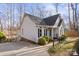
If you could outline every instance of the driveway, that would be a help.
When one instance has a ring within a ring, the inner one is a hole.
[[[28,42],[24,41],[26,42],[22,41],[18,41],[20,42],[12,42],[4,43],[0,43],[0,55],[3,56],[49,56],[49,54],[47,52],[48,48],[53,44],[49,44],[44,46],[39,46],[39,45]],[[42,52],[43,52],[43,53],[42,54]]]

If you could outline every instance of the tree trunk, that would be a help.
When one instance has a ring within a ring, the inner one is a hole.
[[[68,8],[69,20],[69,25],[71,31],[71,25],[70,14],[70,4],[68,2]]]

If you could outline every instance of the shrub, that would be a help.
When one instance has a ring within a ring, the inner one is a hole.
[[[76,44],[75,42],[74,48],[78,54],[79,56],[79,39],[77,39]]]
[[[42,36],[39,40],[38,42],[40,45],[44,45],[52,41],[51,37],[46,36]]]
[[[48,52],[51,53],[55,53],[56,52],[56,48],[52,47],[48,49]]]
[[[53,42],[53,40],[50,36],[49,38],[49,42]]]
[[[51,53],[55,53],[59,51],[60,49],[60,45],[58,44],[56,45],[55,46],[48,49],[48,52]]]
[[[62,48],[67,49],[72,49],[74,47],[74,43],[69,43],[62,46],[64,47]]]
[[[44,38],[45,38],[48,43],[49,41],[49,37],[48,36],[44,36]]]
[[[67,37],[65,35],[61,35],[63,36],[59,37],[59,41],[64,41]]]
[[[45,36],[43,36],[46,40],[48,43],[53,41],[51,37]]]
[[[2,42],[6,40],[6,38],[3,32],[0,32],[0,42]]]
[[[42,37],[38,40],[38,44],[41,45],[45,45],[46,43],[46,39],[43,37]]]

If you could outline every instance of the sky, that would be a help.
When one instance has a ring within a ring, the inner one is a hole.
[[[19,14],[21,13],[18,11],[18,9],[20,5],[25,8],[24,9],[25,10],[24,13],[29,13],[29,14],[32,14],[31,10],[32,11],[32,8],[31,7],[36,8],[38,4],[40,8],[43,7],[45,10],[51,11],[51,13],[52,15],[51,16],[55,15],[56,14],[56,11],[55,11],[55,6],[54,6],[54,3],[22,3],[22,4],[19,3],[14,3],[12,4],[10,3],[10,4],[5,4],[4,2],[3,4],[0,4],[0,18],[1,19],[4,26],[7,26],[9,24],[7,20],[7,11],[6,10],[8,9],[8,12],[10,8],[12,8],[11,5],[15,6],[13,8],[14,9],[13,15],[9,15],[11,16],[14,17],[16,25],[19,22]],[[68,7],[67,7],[67,3],[64,4],[64,3],[58,5],[58,12],[59,12],[59,14],[61,14],[62,18],[64,19],[65,23],[67,23],[68,22]],[[47,16],[48,17],[49,15]],[[7,24],[7,25],[6,24]]]
[[[30,13],[31,9],[30,7],[33,6],[34,8],[38,5],[40,5],[40,7],[43,7],[47,10],[52,11],[52,15],[53,15],[57,14],[55,12],[55,7],[53,3],[47,3],[45,4],[27,4],[26,7],[27,12]],[[67,4],[60,4],[58,7],[59,12],[63,17],[68,15],[67,9],[68,11],[67,6]]]

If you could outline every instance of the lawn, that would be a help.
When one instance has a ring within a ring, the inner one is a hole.
[[[67,56],[71,54],[74,49],[74,47],[75,43],[78,38],[67,38],[66,40],[62,42],[57,44],[53,47],[53,46],[48,49],[48,53],[52,56]]]

